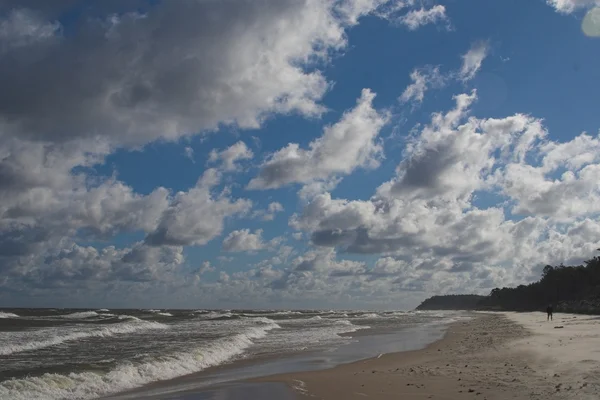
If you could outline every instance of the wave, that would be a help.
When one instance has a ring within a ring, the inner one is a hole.
[[[103,308],[101,309],[95,310],[98,312],[108,312],[111,310]]]
[[[75,399],[89,399],[138,387],[152,382],[171,379],[203,370],[209,367],[225,363],[242,354],[254,344],[253,340],[266,336],[270,330],[278,328],[278,324],[272,323],[261,327],[248,327],[241,333],[225,338],[219,339],[204,347],[197,348],[189,352],[172,354],[146,360],[139,363],[123,363],[106,373],[90,372],[72,373],[68,375],[52,374],[47,373],[42,376],[8,380],[0,383],[0,398],[9,398],[13,400],[37,399],[42,400]]]
[[[378,314],[374,313],[366,313],[356,316],[359,318],[370,318],[368,319],[376,318],[380,318],[382,317]]]
[[[134,316],[126,315],[119,315],[116,317],[120,320],[126,320],[143,321],[139,318]]]
[[[7,343],[0,345],[0,355],[8,355],[16,353],[50,347],[61,344],[65,342],[73,341],[93,337],[108,337],[120,334],[126,334],[150,330],[163,329],[167,329],[168,325],[161,324],[157,322],[141,321],[132,321],[119,323],[97,329],[77,331],[65,334],[56,334],[55,331],[49,332],[49,335],[55,335],[47,339],[25,343],[13,344]]]
[[[171,317],[173,316],[173,314],[166,312],[156,312],[158,313],[154,313],[157,315]]]
[[[234,316],[235,315],[230,312],[216,312],[212,311],[214,312],[210,312],[200,315],[203,319],[204,318],[212,320],[227,319],[234,317]]]
[[[20,316],[16,314],[8,312],[1,312],[0,310],[0,319],[16,318],[20,318]]]
[[[95,317],[99,316],[98,312],[92,311],[86,311],[84,312],[77,312],[69,314],[59,316],[60,318],[71,319],[83,319]]]

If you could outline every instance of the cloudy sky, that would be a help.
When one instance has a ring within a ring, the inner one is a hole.
[[[600,248],[600,7],[600,0],[242,0],[0,1],[0,306],[252,308],[410,308],[434,293],[487,293],[495,287],[536,281],[544,264],[579,263]]]

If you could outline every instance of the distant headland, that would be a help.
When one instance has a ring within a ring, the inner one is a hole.
[[[548,304],[553,304],[555,311],[560,312],[591,314],[600,314],[600,257],[595,257],[577,266],[554,266],[548,265],[543,268],[541,279],[536,282],[511,288],[495,288],[486,296],[466,294],[433,296],[422,302],[416,309],[421,310],[482,310],[505,311],[543,311]]]

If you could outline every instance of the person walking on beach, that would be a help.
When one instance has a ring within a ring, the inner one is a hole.
[[[549,305],[548,306],[546,310],[547,312],[547,320],[551,321],[553,318],[553,308],[551,304]]]

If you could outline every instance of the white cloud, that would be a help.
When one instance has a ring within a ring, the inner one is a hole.
[[[252,234],[249,229],[234,230],[228,235],[227,235],[223,241],[223,249],[228,252],[236,252],[255,251],[265,249],[268,245],[263,241],[262,234],[262,229],[258,229]]]
[[[95,289],[98,284],[110,284],[114,282],[148,282],[160,279],[168,279],[184,261],[183,247],[167,247],[157,248],[148,246],[140,242],[135,244],[131,248],[118,249],[113,246],[109,246],[99,250],[90,246],[85,247],[74,244],[69,245],[62,249],[53,251],[45,257],[36,257],[18,273],[8,274],[8,278],[15,285],[21,285],[24,276],[30,284],[39,285],[49,288],[89,287]]]
[[[495,286],[522,283],[539,277],[536,268],[547,263],[578,263],[594,254],[600,243],[600,223],[597,219],[600,194],[597,184],[600,171],[595,149],[600,140],[583,134],[566,143],[549,142],[540,120],[519,114],[500,119],[479,119],[468,116],[470,106],[476,98],[473,93],[455,96],[456,107],[444,113],[435,113],[432,118],[406,146],[395,178],[381,185],[369,200],[333,199],[329,193],[318,194],[290,223],[292,227],[307,232],[316,246],[352,253],[380,254],[384,257],[371,269],[354,268],[353,273],[361,278],[354,284],[369,287],[362,279],[379,281],[389,290],[418,290],[433,292],[476,290],[484,293]],[[480,192],[501,199],[479,207],[475,201]],[[509,210],[512,203],[514,212],[525,212],[531,216],[511,221]],[[293,282],[316,278],[295,272],[289,274]],[[550,178],[555,171],[567,169],[561,178]],[[531,160],[540,160],[539,165],[530,165]],[[508,209],[503,206],[503,199],[508,199]]]
[[[184,155],[193,162],[194,162],[194,151],[192,147],[188,146],[187,145],[184,149]]]
[[[233,171],[238,169],[238,162],[242,160],[248,160],[253,158],[254,156],[253,152],[248,148],[244,142],[239,141],[226,149],[220,152],[214,149],[209,153],[209,162],[213,162],[222,161],[222,168],[226,171]]]
[[[268,212],[274,214],[274,213],[283,212],[284,210],[284,208],[282,204],[278,202],[271,202],[268,206]]]
[[[0,84],[4,93],[19,93],[19,96],[0,96],[0,118],[6,130],[16,136],[50,140],[80,137],[108,136],[114,144],[139,145],[160,138],[173,139],[217,128],[221,123],[238,125],[243,128],[257,128],[270,112],[297,112],[304,115],[318,115],[323,109],[318,102],[329,86],[319,70],[305,71],[306,61],[327,58],[328,53],[346,46],[345,23],[336,18],[335,3],[310,0],[303,2],[284,0],[275,2],[241,1],[234,8],[227,2],[160,3],[149,8],[142,18],[137,13],[113,13],[109,4],[91,18],[82,17],[76,31],[57,40],[39,40],[56,34],[56,22],[41,13],[18,7],[0,21],[2,36],[9,43],[20,37],[19,46],[2,47],[14,54],[0,61],[3,72]],[[18,84],[28,81],[29,90],[21,91]]]
[[[211,272],[213,272],[217,269],[208,261],[204,261],[201,266],[198,270],[198,275],[200,275]]]
[[[461,69],[459,72],[459,76],[463,81],[467,81],[473,79],[481,67],[483,60],[487,57],[489,50],[489,46],[487,42],[479,41],[481,42],[474,43],[466,54],[462,56],[463,62]]]
[[[600,6],[600,0],[547,0],[548,4],[553,7],[559,12],[567,14],[571,13],[579,9],[584,8],[590,8],[596,6]]]
[[[308,149],[301,149],[297,143],[292,143],[272,154],[262,166],[258,176],[250,181],[248,188],[253,189],[266,189],[277,188],[290,183],[308,183],[318,180],[324,180],[339,175],[349,174],[357,168],[373,168],[378,166],[382,151],[382,147],[375,140],[388,119],[386,115],[375,110],[372,104],[375,94],[367,89],[363,89],[361,96],[357,101],[356,107],[344,113],[340,120],[333,125],[326,127],[322,136],[310,143]]]
[[[425,25],[435,23],[442,21],[447,21],[446,10],[443,5],[436,5],[428,9],[422,8],[410,11],[398,19],[399,22],[404,25],[410,30],[415,30]]]
[[[270,115],[291,113],[313,117],[325,111],[319,102],[331,85],[316,66],[328,61],[332,53],[346,48],[346,30],[385,2],[351,1],[342,13],[343,3],[319,0],[258,2],[244,0],[231,7],[230,2],[162,2],[145,9],[144,14],[115,3],[90,5],[71,27],[75,30],[66,36],[57,18],[72,8],[65,2],[37,4],[34,10],[22,2],[0,5],[0,88],[0,221],[0,270],[23,276],[47,267],[43,261],[59,249],[93,259],[90,248],[73,250],[74,242],[84,240],[105,240],[121,232],[134,232],[147,234],[143,246],[146,252],[166,252],[184,245],[203,245],[222,233],[226,219],[247,213],[251,207],[251,201],[232,198],[229,190],[216,193],[222,170],[233,170],[240,160],[249,159],[252,153],[242,141],[216,155],[223,165],[206,171],[194,188],[173,194],[162,186],[142,195],[116,177],[97,176],[93,168],[104,163],[104,158],[120,148],[139,148],[158,140],[175,140],[228,126],[257,129]],[[265,213],[266,219],[281,211],[274,202]],[[189,146],[184,150],[186,157],[193,158],[193,149]],[[22,82],[27,82],[28,90],[22,90]]]
[[[180,192],[175,195],[169,207],[165,209],[155,230],[149,233],[146,239],[147,243],[155,246],[164,245],[203,245],[222,233],[225,218],[244,213],[250,210],[252,204],[250,200],[240,199],[233,201],[224,195],[212,196],[211,191],[211,186],[217,183],[212,170],[207,170],[195,187],[186,192]]]
[[[400,103],[406,103],[412,101],[422,103],[425,93],[429,88],[443,86],[445,78],[441,75],[438,67],[424,67],[426,68],[414,69],[409,76],[413,83],[412,83],[407,87],[399,98]]]
[[[303,234],[302,232],[294,232],[293,234],[292,232],[292,237],[296,240],[302,240],[304,235]]]
[[[282,204],[278,202],[271,202],[268,206],[266,210],[257,210],[252,213],[252,217],[261,219],[264,221],[271,221],[275,218],[276,214],[284,211],[284,208]]]
[[[431,89],[438,89],[443,87],[451,81],[457,80],[465,82],[474,78],[477,73],[480,69],[483,61],[487,56],[489,50],[487,42],[481,41],[473,44],[467,53],[462,56],[463,62],[460,70],[443,73],[440,72],[440,68],[429,65],[415,69],[411,72],[410,77],[412,83],[408,85],[402,94],[398,99],[401,104],[412,102],[417,105],[423,102],[426,92]]]
[[[597,184],[600,179],[600,157],[597,152],[600,148],[600,137],[593,138],[583,134],[565,143],[549,142],[540,146],[540,150],[542,158],[541,165],[537,166],[529,165],[523,162],[509,164],[502,170],[497,172],[496,181],[502,188],[503,192],[516,202],[511,212],[517,214],[547,216],[564,221],[571,221],[577,218],[600,212],[600,189]],[[559,170],[563,171],[558,175]]]

